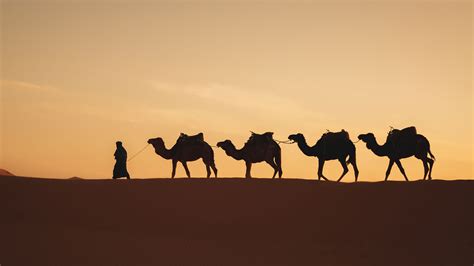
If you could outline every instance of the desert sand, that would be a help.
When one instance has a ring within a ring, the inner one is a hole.
[[[352,183],[348,184],[291,179],[274,180],[264,179],[187,179],[83,180],[62,180],[1,176],[0,181],[0,262],[1,266],[18,265],[474,265],[474,181],[459,181]]]

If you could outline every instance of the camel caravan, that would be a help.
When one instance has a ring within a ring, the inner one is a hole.
[[[282,178],[281,143],[290,144],[296,143],[303,154],[307,156],[318,157],[318,180],[328,180],[323,173],[325,161],[338,160],[343,168],[342,174],[337,181],[339,182],[349,171],[348,165],[352,166],[356,183],[358,179],[359,172],[356,161],[356,147],[350,138],[348,131],[342,130],[338,132],[328,132],[322,135],[314,146],[309,146],[304,135],[300,133],[293,134],[288,136],[288,141],[278,141],[273,138],[273,132],[258,134],[253,132],[242,148],[238,149],[231,140],[218,141],[217,146],[210,146],[204,139],[203,133],[191,136],[181,133],[175,144],[170,149],[166,148],[163,139],[159,137],[147,140],[152,145],[157,155],[172,161],[172,169],[171,178],[175,177],[177,162],[181,163],[185,170],[187,177],[192,177],[186,162],[202,159],[207,171],[207,178],[211,177],[211,168],[215,178],[218,172],[215,164],[213,147],[221,148],[228,156],[236,160],[243,160],[246,166],[245,177],[252,178],[251,172],[252,164],[256,163],[265,162],[274,169],[273,178],[278,174],[278,178]],[[366,147],[376,155],[388,157],[389,162],[385,177],[386,182],[394,162],[408,182],[408,178],[399,159],[414,156],[423,162],[424,170],[423,180],[432,179],[431,174],[435,158],[430,149],[430,144],[426,137],[417,133],[416,127],[409,127],[401,130],[392,128],[388,133],[385,144],[379,145],[373,133],[362,134],[358,136],[359,141],[366,143]]]

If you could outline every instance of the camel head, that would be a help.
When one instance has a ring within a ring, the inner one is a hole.
[[[158,137],[157,138],[151,139],[148,140],[147,143],[152,145],[152,146],[156,148],[157,147],[162,147],[164,146],[164,142],[162,138]]]
[[[293,134],[288,136],[288,139],[298,143],[299,142],[303,140],[304,140],[304,138],[303,134],[299,133],[295,134]]]
[[[360,134],[358,137],[359,140],[361,140],[366,143],[367,148],[369,148],[369,149],[376,143],[376,139],[373,133],[369,133],[365,134]]]
[[[225,140],[217,143],[217,147],[222,148],[224,150],[228,150],[232,148],[236,148],[235,147],[231,141],[229,140]]]

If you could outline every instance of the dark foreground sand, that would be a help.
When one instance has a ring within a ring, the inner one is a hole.
[[[303,265],[474,265],[474,181],[397,182],[344,184],[298,180],[191,179],[159,180],[51,180],[14,177],[0,177],[0,262],[2,266],[19,265]]]

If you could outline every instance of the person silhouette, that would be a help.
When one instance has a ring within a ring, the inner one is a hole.
[[[122,178],[120,177],[125,177],[130,180],[130,176],[127,170],[127,165],[126,167],[127,159],[127,152],[123,146],[121,141],[117,141],[116,144],[116,150],[114,154],[114,155],[116,162],[114,166],[113,173],[113,179]]]

